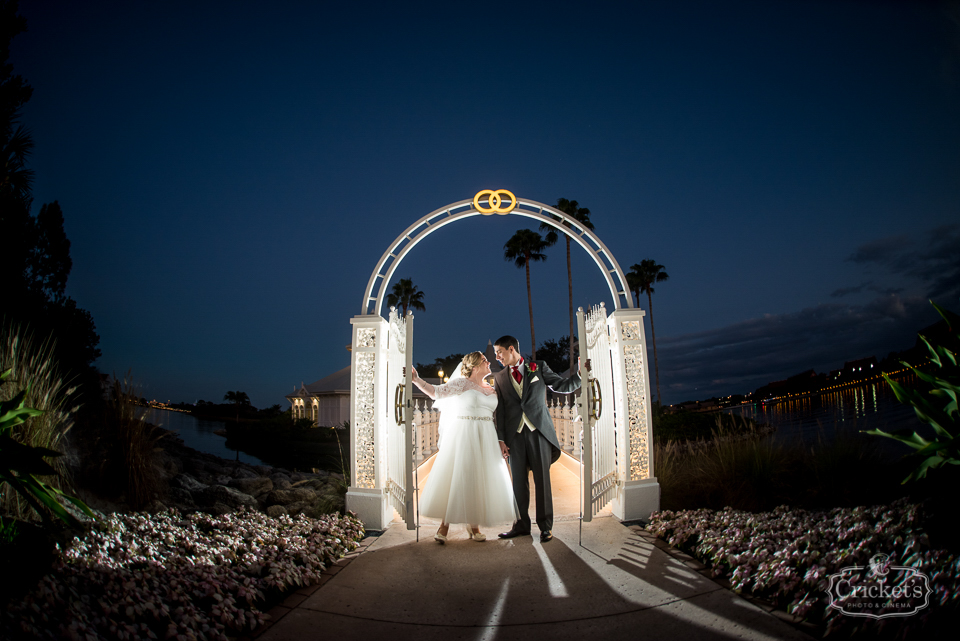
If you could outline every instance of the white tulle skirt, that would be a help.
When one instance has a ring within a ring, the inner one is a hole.
[[[420,511],[422,515],[442,520],[447,523],[490,526],[505,523],[512,523],[519,517],[506,461],[502,457],[496,432],[492,421],[458,419],[444,426],[440,446],[420,500]]]

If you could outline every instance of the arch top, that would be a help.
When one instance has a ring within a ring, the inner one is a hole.
[[[387,287],[396,269],[405,256],[424,238],[440,228],[457,220],[480,215],[518,215],[535,219],[553,226],[584,248],[603,273],[615,305],[615,309],[632,308],[633,304],[625,275],[613,255],[600,239],[580,222],[557,209],[541,203],[516,197],[511,191],[501,190],[481,190],[473,198],[464,200],[442,207],[419,219],[400,234],[382,255],[369,279],[364,296],[361,315],[380,315]]]

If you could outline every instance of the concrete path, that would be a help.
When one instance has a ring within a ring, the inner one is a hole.
[[[420,641],[574,639],[628,639],[685,641],[689,639],[811,639],[791,625],[702,575],[700,564],[686,556],[667,554],[667,546],[636,526],[628,527],[605,515],[583,525],[580,545],[580,523],[576,514],[560,514],[554,530],[555,540],[541,545],[537,536],[500,541],[495,534],[505,528],[484,528],[490,540],[481,544],[468,539],[465,528],[452,527],[448,544],[441,546],[432,539],[436,525],[422,526],[420,540],[401,523],[395,523],[380,536],[364,540],[363,552],[325,573],[324,583],[295,593],[271,613],[277,620],[258,637],[261,641],[328,639],[416,639]],[[569,508],[569,470],[554,465],[555,485],[567,486],[566,512]]]

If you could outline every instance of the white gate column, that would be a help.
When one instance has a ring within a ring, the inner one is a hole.
[[[359,315],[352,318],[353,332],[351,366],[350,449],[352,461],[350,483],[346,497],[346,509],[355,512],[368,530],[385,530],[391,521],[393,511],[385,491],[386,479],[386,437],[382,423],[376,418],[385,412],[387,377],[387,344],[388,322],[378,315]]]
[[[617,388],[616,408],[627,420],[617,422],[627,428],[618,430],[617,441],[619,476],[623,480],[612,506],[613,514],[622,521],[645,519],[660,508],[660,488],[654,473],[651,396],[647,371],[647,353],[643,320],[645,312],[636,308],[615,310],[611,315],[616,325],[616,338],[611,341],[613,368],[621,370],[614,375],[625,384]]]

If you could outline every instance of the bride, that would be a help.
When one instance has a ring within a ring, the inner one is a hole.
[[[435,537],[440,544],[445,543],[451,522],[469,524],[473,541],[483,541],[487,538],[479,530],[480,525],[488,526],[517,520],[518,514],[509,474],[501,453],[493,418],[497,403],[496,391],[483,380],[490,372],[490,364],[480,351],[466,354],[448,383],[435,386],[420,378],[416,370],[412,371],[412,382],[434,401],[441,412],[439,451],[420,500],[420,511],[423,515],[441,519],[441,525]]]

